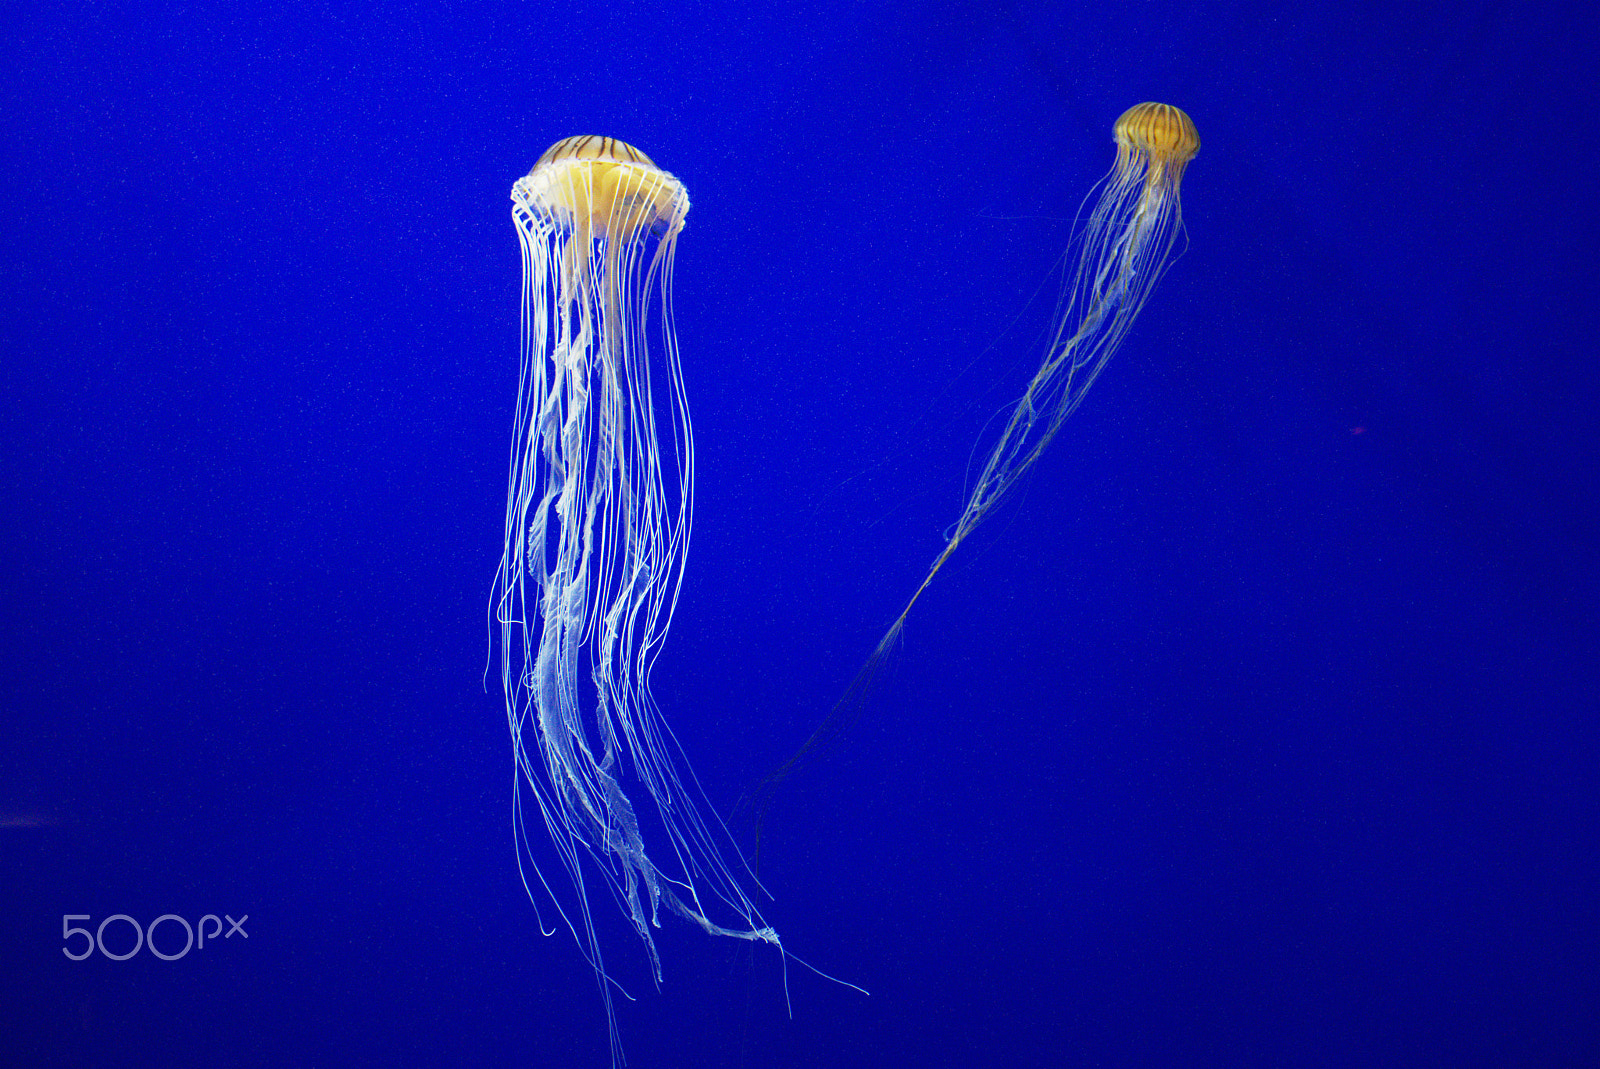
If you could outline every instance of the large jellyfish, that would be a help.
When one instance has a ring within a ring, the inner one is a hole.
[[[1040,368],[1010,414],[970,492],[963,513],[949,529],[942,552],[832,711],[797,753],[766,778],[758,789],[755,803],[758,834],[773,789],[804,760],[843,730],[858,714],[876,676],[895,647],[911,608],[954,552],[1032,466],[1077,407],[1122,342],[1170,262],[1176,238],[1183,228],[1179,191],[1185,168],[1200,149],[1199,135],[1189,116],[1174,106],[1145,102],[1129,109],[1114,123],[1116,158],[1097,201],[1076,239],[1078,263],[1062,294],[1050,341]]]
[[[643,942],[657,984],[662,972],[652,933],[663,907],[712,934],[781,945],[740,884],[750,874],[719,818],[702,816],[703,795],[649,692],[649,677],[677,604],[690,533],[694,466],[692,436],[672,312],[673,257],[690,203],[683,185],[633,146],[592,135],[559,141],[513,186],[512,201],[523,266],[519,393],[515,412],[503,553],[493,595],[506,709],[514,753],[514,829],[522,881],[537,909],[530,871],[593,967],[604,1001],[614,1061],[621,1057],[611,989],[590,900],[591,880],[600,880]],[[529,834],[532,801],[572,884],[558,892],[537,861]]]

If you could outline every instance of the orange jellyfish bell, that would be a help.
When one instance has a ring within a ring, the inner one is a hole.
[[[1196,127],[1188,115],[1174,106],[1153,102],[1145,102],[1131,107],[1120,116],[1114,126],[1114,139],[1118,147],[1116,166],[1119,175],[1144,163],[1149,166],[1149,179],[1154,182],[1164,175],[1174,186],[1180,181],[1184,169],[1199,151],[1200,141]]]
[[[547,149],[527,176],[516,183],[513,194],[532,209],[558,218],[588,234],[626,238],[645,231],[658,232],[680,230],[690,205],[685,187],[672,175],[657,167],[645,153],[615,138],[588,135],[565,138]]]

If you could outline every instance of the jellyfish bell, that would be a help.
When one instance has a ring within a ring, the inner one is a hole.
[[[674,176],[660,169],[641,151],[614,138],[581,135],[556,142],[542,155],[528,175],[516,182],[512,198],[590,237],[627,237],[647,230],[657,234],[680,230],[690,205],[686,190]]]
[[[1118,174],[1136,174],[1142,169],[1148,169],[1151,182],[1167,181],[1175,189],[1181,181],[1183,170],[1199,151],[1200,141],[1195,125],[1187,114],[1174,106],[1147,101],[1131,107],[1120,116],[1114,125],[1113,136],[1119,150],[1114,168]]]

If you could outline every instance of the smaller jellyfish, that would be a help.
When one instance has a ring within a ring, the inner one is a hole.
[[[524,886],[538,908],[529,873],[540,884],[594,970],[604,1003],[615,1064],[622,1060],[611,989],[591,901],[591,886],[602,885],[644,945],[656,984],[662,971],[652,932],[663,908],[716,935],[782,945],[740,883],[751,876],[719,817],[702,814],[702,794],[649,690],[649,677],[677,604],[690,535],[694,465],[692,435],[671,305],[675,249],[690,203],[683,185],[635,148],[610,138],[578,137],[557,142],[512,189],[513,217],[523,254],[519,391],[514,420],[503,551],[492,601],[514,765],[514,835]],[[572,886],[558,892],[539,865],[530,833],[535,807]]]
[[[912,606],[946,560],[1039,457],[1066,420],[1073,414],[1109,359],[1117,351],[1168,265],[1182,222],[1179,188],[1186,167],[1200,149],[1199,135],[1189,116],[1174,106],[1146,102],[1128,109],[1113,126],[1117,155],[1102,192],[1084,228],[1077,270],[1063,297],[1050,348],[1032,382],[1014,406],[1007,425],[993,449],[943,550],[890,632],[895,634]]]
[[[803,746],[757,788],[755,806],[759,860],[759,829],[775,787],[811,755],[834,739],[858,714],[880,669],[893,651],[912,607],[957,548],[986,518],[1039,457],[1079,404],[1122,342],[1170,262],[1176,238],[1183,228],[1179,191],[1184,171],[1201,146],[1190,116],[1174,106],[1144,102],[1127,110],[1115,123],[1116,158],[1099,197],[1075,241],[1078,246],[1078,265],[1063,291],[1049,345],[1039,369],[1011,413],[970,492],[965,508],[946,536],[946,544],[926,576],[831,712]]]

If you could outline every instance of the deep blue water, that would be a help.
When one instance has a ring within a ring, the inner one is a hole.
[[[619,912],[598,901],[630,1066],[1579,1066],[1599,1063],[1600,481],[1596,479],[1596,352],[1594,26],[1534,6],[1057,4],[589,5],[196,5],[145,3],[6,6],[0,101],[0,703],[0,1060],[9,1065],[607,1065],[595,980],[568,936],[542,938],[513,863],[510,746],[496,677],[483,687],[516,374],[518,261],[507,193],[551,141],[582,132],[622,137],[685,181],[694,204],[680,245],[675,300],[699,455],[695,537],[675,626],[655,674],[657,696],[715,809],[751,847],[735,804],[819,722],[921,578],[959,510],[972,443],[1036,368],[1075,212],[1111,162],[1110,123],[1131,103],[1160,99],[1188,110],[1205,142],[1183,185],[1189,242],[1105,374],[1014,499],[955,556],[913,611],[896,665],[849,735],[778,794],[762,845],[763,911],[795,954],[872,992],[870,999],[789,966],[790,1020],[778,955],[665,920],[659,993]],[[245,931],[174,960],[64,957],[63,916],[248,916]]]

